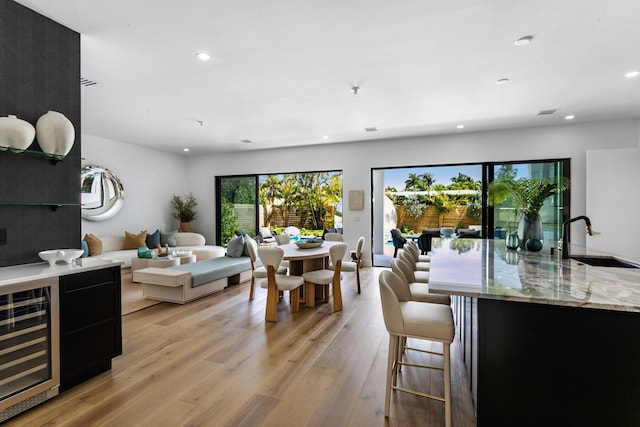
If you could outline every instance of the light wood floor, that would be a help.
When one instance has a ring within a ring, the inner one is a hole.
[[[390,417],[386,421],[383,413],[388,337],[382,318],[377,281],[380,268],[362,270],[363,288],[361,296],[356,293],[354,273],[345,273],[343,283],[344,311],[333,314],[330,304],[321,304],[312,309],[301,305],[301,311],[292,316],[289,312],[288,299],[280,304],[277,323],[264,323],[266,291],[258,287],[255,301],[248,302],[248,285],[240,285],[183,306],[163,303],[123,317],[124,354],[114,360],[112,369],[7,422],[6,426],[295,426],[444,426],[444,407],[442,403],[398,392],[393,395]],[[458,345],[454,343],[452,351],[453,426],[475,426],[471,399]],[[424,392],[442,393],[442,374],[416,368],[405,368],[399,377],[403,384],[421,388]],[[409,355],[411,360],[425,362],[429,355]]]

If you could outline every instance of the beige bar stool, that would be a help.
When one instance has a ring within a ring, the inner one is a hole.
[[[427,283],[413,282],[409,282],[401,271],[397,268],[400,260],[396,259],[391,260],[392,266],[392,271],[386,270],[381,272],[381,275],[385,275],[385,279],[387,283],[398,282],[398,288],[403,287],[409,291],[408,297],[406,299],[419,302],[425,302],[450,305],[451,299],[449,295],[432,293],[429,290],[429,286]]]
[[[444,402],[445,408],[445,423],[446,427],[451,427],[451,385],[450,362],[450,346],[454,337],[454,327],[452,311],[450,307],[443,304],[410,301],[403,298],[396,293],[396,285],[387,282],[388,275],[382,273],[379,277],[380,294],[385,325],[389,335],[389,344],[385,400],[385,417],[389,417],[391,391],[394,390]],[[399,370],[402,365],[409,367],[416,367],[443,370],[444,376],[444,397],[429,394],[397,386],[397,378]],[[403,362],[401,357],[404,350],[420,351],[434,354],[438,353],[402,346],[405,338],[419,339],[443,343],[443,367],[420,365]]]
[[[398,258],[399,263],[395,263],[397,270],[401,270],[409,283],[417,282],[422,283],[429,283],[430,271],[417,271],[412,268],[411,262],[404,258]],[[392,267],[393,269],[393,262]]]

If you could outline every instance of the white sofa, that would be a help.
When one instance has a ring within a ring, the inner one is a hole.
[[[186,232],[178,232],[176,240],[176,247],[171,249],[182,250],[191,250],[196,257],[197,261],[215,258],[224,256],[226,251],[224,247],[212,245],[206,245],[204,236],[198,233]],[[124,249],[125,236],[109,236],[99,237],[102,242],[102,253],[94,258],[119,261],[123,262],[122,268],[127,268],[131,267],[131,259],[137,257],[137,249]]]

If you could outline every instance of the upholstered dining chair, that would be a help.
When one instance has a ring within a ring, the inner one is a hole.
[[[247,248],[251,262],[252,274],[250,289],[249,301],[254,300],[255,279],[262,279],[267,278],[267,269],[262,265],[258,265],[258,246],[255,240],[251,239],[247,241]],[[277,269],[276,274],[287,274],[287,268],[281,266]]]
[[[354,271],[356,272],[357,286],[357,291],[359,295],[361,293],[360,270],[362,263],[362,252],[364,248],[365,240],[365,236],[360,236],[357,242],[355,251],[351,251],[351,255],[352,261],[342,261],[342,271],[348,272]]]
[[[414,258],[416,262],[420,262],[429,263],[431,258],[431,256],[422,254],[417,242],[413,241],[412,241],[405,245],[405,250],[407,250],[411,252],[413,257]]]
[[[324,240],[329,241],[337,241],[341,242],[345,239],[343,239],[343,235],[339,233],[338,233],[329,232],[324,234]]]
[[[385,326],[389,334],[389,344],[385,394],[385,417],[389,416],[392,390],[398,391],[444,402],[445,410],[445,423],[446,427],[451,427],[451,391],[450,346],[454,337],[455,331],[451,307],[444,304],[437,304],[407,300],[406,292],[396,292],[396,288],[393,283],[388,283],[389,275],[381,273],[379,277],[380,295]],[[444,397],[421,392],[404,387],[398,385],[398,373],[401,366],[414,367],[442,370],[444,375]],[[417,351],[443,356],[443,367],[430,366],[403,362],[401,357],[407,351]],[[444,352],[440,353],[405,346],[407,339],[416,339],[442,343]]]
[[[290,242],[290,236],[286,234],[276,234],[278,235],[274,235],[274,238],[277,244],[278,245],[282,245],[291,243]]]
[[[299,312],[300,291],[300,287],[304,285],[304,280],[299,276],[293,276],[276,274],[282,260],[284,252],[280,247],[260,247],[258,250],[258,255],[267,272],[267,278],[262,280],[260,284],[261,287],[267,289],[265,317],[266,321],[277,322],[277,307],[280,291],[289,291],[291,313]]]
[[[329,248],[330,263],[334,266],[333,270],[327,269],[315,270],[303,273],[302,277],[305,284],[305,298],[307,306],[312,307],[315,305],[315,285],[321,285],[326,287],[323,300],[328,303],[329,285],[332,285],[333,301],[334,311],[341,311],[343,307],[341,289],[341,280],[342,276],[341,269],[342,263],[349,246],[345,243],[338,243]]]
[[[396,257],[398,253],[398,249],[402,249],[407,242],[406,238],[403,237],[400,230],[396,228],[390,231],[394,248],[394,253],[393,257],[395,258]]]

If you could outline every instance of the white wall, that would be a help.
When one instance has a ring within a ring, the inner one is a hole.
[[[600,234],[586,238],[588,247],[625,256],[633,260],[640,260],[640,243],[636,231],[640,209],[640,201],[638,185],[640,185],[640,149],[595,150],[587,152],[587,207],[586,211],[593,224],[593,229]]]
[[[170,201],[173,194],[181,195],[188,192],[186,173],[187,163],[183,156],[85,134],[82,135],[82,166],[95,165],[108,169],[118,177],[123,184],[125,197],[124,204],[120,212],[110,219],[100,222],[82,220],[82,234],[91,233],[99,236],[124,235],[125,230],[136,233],[145,229],[152,233],[157,229],[164,231],[176,230],[179,222],[171,217]]]
[[[399,166],[411,166],[492,161],[528,160],[552,158],[571,158],[572,188],[572,217],[586,213],[586,154],[587,150],[636,147],[638,139],[638,119],[596,122],[583,124],[578,123],[552,126],[413,138],[356,142],[352,143],[242,152],[192,157],[188,158],[187,177],[188,191],[192,191],[200,203],[200,218],[197,224],[198,230],[207,236],[207,241],[215,241],[215,202],[214,176],[219,175],[230,175],[292,172],[312,170],[342,170],[344,195],[350,190],[363,189],[366,195],[371,195],[371,168]],[[343,220],[345,239],[353,247],[359,235],[371,236],[371,203],[365,203],[365,211],[351,211],[345,209]],[[572,231],[575,243],[585,245],[585,236],[578,232],[583,225],[574,224]],[[370,258],[368,247],[366,257]]]

